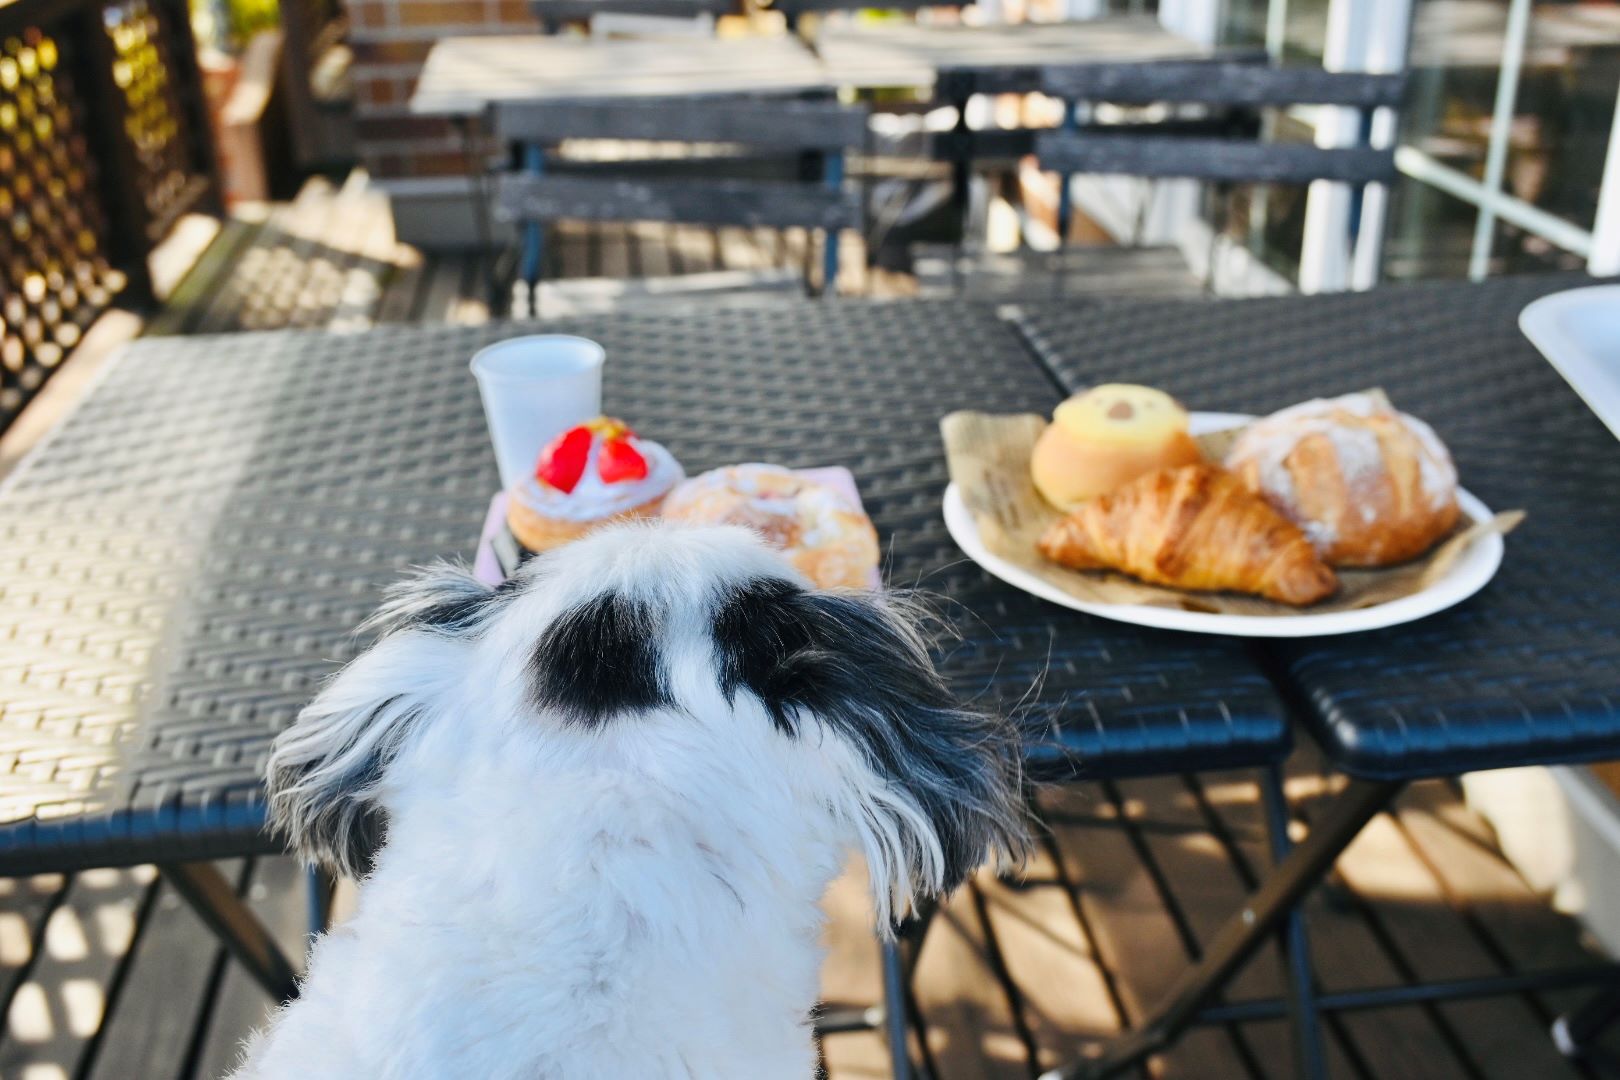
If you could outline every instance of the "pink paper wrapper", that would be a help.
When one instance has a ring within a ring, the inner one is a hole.
[[[475,576],[484,583],[493,586],[500,584],[504,578],[493,544],[505,521],[508,495],[502,490],[492,497],[482,530],[473,566]],[[798,475],[833,488],[848,496],[857,508],[864,509],[858,487],[851,472],[844,467],[820,467],[796,471]],[[881,588],[881,575],[874,569],[870,584],[873,589]]]

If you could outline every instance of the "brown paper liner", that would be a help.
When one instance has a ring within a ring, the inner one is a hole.
[[[1048,421],[1034,414],[998,415],[958,411],[940,421],[950,475],[978,526],[981,539],[989,550],[1080,600],[1093,603],[1140,604],[1203,612],[1258,616],[1291,616],[1363,609],[1421,592],[1444,575],[1476,540],[1493,533],[1507,534],[1525,517],[1522,511],[1506,511],[1482,522],[1463,517],[1452,533],[1419,559],[1384,569],[1338,569],[1341,587],[1335,595],[1305,608],[1239,594],[1194,592],[1145,584],[1116,572],[1071,570],[1044,559],[1035,546],[1040,535],[1063,514],[1045,502],[1033,486],[1028,463],[1036,440]],[[1220,461],[1241,426],[1197,438],[1209,460]]]

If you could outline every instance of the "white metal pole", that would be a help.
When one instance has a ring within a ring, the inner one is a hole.
[[[1594,250],[1593,234],[1523,200],[1499,191],[1491,191],[1478,181],[1429,157],[1414,147],[1402,146],[1396,150],[1396,167],[1404,175],[1432,186],[1466,203],[1477,206],[1489,206],[1497,217],[1579,256],[1590,259]]]
[[[1249,250],[1257,258],[1263,255],[1269,212],[1269,202],[1272,192],[1272,185],[1261,183],[1253,186],[1250,191],[1249,226]],[[1265,29],[1265,49],[1271,64],[1281,63],[1286,46],[1288,0],[1269,0]],[[1276,137],[1275,109],[1264,114],[1260,138],[1268,141]]]
[[[1620,274],[1620,93],[1617,93],[1615,113],[1607,150],[1606,161],[1594,225],[1592,249],[1588,262],[1588,270],[1592,275],[1605,276]]]
[[[1288,14],[1288,0],[1270,0],[1267,10],[1264,47],[1268,55],[1273,62],[1279,61],[1282,57],[1286,43],[1287,18]]]
[[[1407,69],[1413,12],[1411,0],[1379,0],[1369,35],[1366,71],[1395,75]],[[1382,267],[1385,226],[1391,195],[1390,185],[1370,184],[1364,188],[1359,228],[1353,257],[1351,287],[1363,291],[1377,284]],[[1398,118],[1395,109],[1381,108],[1374,111],[1369,133],[1370,145],[1376,148],[1392,148],[1398,136]]]
[[[1315,180],[1308,189],[1299,274],[1300,292],[1311,293],[1343,290],[1349,284],[1351,190],[1347,184]],[[1359,70],[1366,53],[1369,5],[1358,0],[1330,0],[1329,4],[1323,64],[1330,72]],[[1323,109],[1315,134],[1316,145],[1329,148],[1351,146],[1359,136],[1360,121],[1357,109],[1331,106]]]
[[[1488,191],[1497,192],[1501,190],[1511,138],[1511,130],[1532,8],[1531,0],[1510,0],[1501,61],[1490,129],[1483,184]],[[1488,206],[1481,206],[1477,216],[1469,263],[1470,280],[1481,281],[1487,276],[1494,243],[1496,216]]]

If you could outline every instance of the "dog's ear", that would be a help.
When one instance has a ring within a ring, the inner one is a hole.
[[[917,899],[950,891],[991,857],[1015,857],[1023,852],[1021,745],[1015,727],[1004,719],[966,709],[956,702],[934,666],[923,630],[926,615],[920,604],[897,595],[809,592],[783,580],[761,579],[732,590],[720,603],[714,624],[722,690],[730,699],[743,688],[759,698],[778,729],[793,737],[814,738],[805,726],[816,722],[854,752],[856,760],[842,779],[841,807],[857,829],[869,866],[881,926],[913,907]]]
[[[383,839],[384,819],[375,799],[388,767],[418,723],[464,668],[467,638],[476,631],[500,595],[458,568],[442,565],[423,570],[390,591],[381,609],[365,626],[382,630],[382,637],[329,681],[273,746],[267,767],[271,823],[308,862],[320,862],[349,877],[363,877]]]

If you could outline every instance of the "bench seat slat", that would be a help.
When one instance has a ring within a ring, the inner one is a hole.
[[[555,176],[509,173],[501,176],[497,194],[497,210],[508,219],[553,220],[557,219],[680,222],[700,224],[837,229],[855,226],[860,219],[856,192],[807,185],[736,180],[683,181],[670,180],[648,181],[601,177]]]
[[[554,142],[570,138],[614,139],[743,144],[757,148],[788,147],[799,150],[839,150],[861,145],[866,129],[867,110],[825,102],[787,101],[685,101],[677,99],[652,102],[613,101],[513,102],[495,106],[494,131],[504,141]]]
[[[1036,136],[1036,152],[1043,169],[1064,173],[1116,174],[1146,177],[1171,177],[1231,181],[1293,183],[1326,180],[1354,183],[1385,183],[1396,179],[1393,151],[1360,147],[1331,149],[1304,143],[1268,143],[1220,138],[1119,136],[1051,131]]]
[[[1333,72],[1314,67],[1280,68],[1264,64],[1228,61],[1167,62],[1131,65],[1110,64],[1052,65],[1041,69],[1041,87],[1044,93],[1071,100],[1125,104],[1144,104],[1160,102],[1239,106],[1336,105],[1363,108],[1399,106],[1407,83],[1405,75]]]

